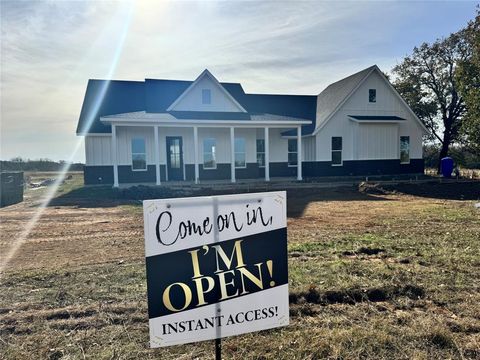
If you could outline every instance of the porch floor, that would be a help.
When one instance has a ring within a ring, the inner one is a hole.
[[[236,183],[231,183],[230,180],[205,180],[201,181],[197,184],[193,181],[172,181],[162,182],[160,186],[152,182],[146,183],[127,183],[119,184],[119,189],[137,186],[159,187],[175,189],[199,189],[212,188],[225,190],[232,189],[246,189],[275,190],[284,189],[293,187],[298,188],[325,187],[352,186],[364,181],[371,181],[388,183],[389,182],[412,182],[431,181],[435,178],[421,174],[401,174],[403,175],[363,176],[322,177],[313,178],[309,178],[299,181],[292,177],[276,177],[267,182],[262,179],[237,179]]]

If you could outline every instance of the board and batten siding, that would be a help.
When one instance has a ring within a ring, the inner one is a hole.
[[[399,149],[398,124],[358,124],[356,131],[354,133],[357,138],[357,150],[354,154],[355,160],[384,159],[395,159],[399,158]]]
[[[133,138],[143,138],[146,142],[146,159],[148,165],[155,165],[154,142],[154,127],[145,127],[117,126],[117,153],[118,165],[131,165],[131,143]],[[207,138],[214,138],[216,142],[217,163],[229,164],[231,160],[230,128],[200,128],[198,130],[198,152],[199,164],[203,164],[203,141]],[[99,166],[112,165],[111,148],[111,134],[86,136],[85,137],[86,166]],[[166,138],[172,136],[181,136],[183,143],[184,164],[194,164],[194,149],[193,128],[169,128],[159,127],[159,160],[161,165],[166,165]],[[245,139],[246,163],[257,163],[256,139],[264,139],[264,129],[245,128],[235,128],[235,137]],[[270,151],[270,162],[286,162],[288,158],[288,140],[280,136],[285,129],[269,129]],[[304,158],[308,159],[314,151],[314,142],[312,137],[307,137],[301,140],[304,142],[303,149]]]
[[[225,112],[239,112],[240,110],[238,106],[220,89],[218,85],[213,82],[208,76],[203,76],[194,87],[189,90],[189,92],[171,109],[177,111],[202,111]],[[209,89],[211,92],[211,104],[202,104],[202,89]]]
[[[111,134],[100,135],[90,136],[85,136],[85,144],[86,166],[104,166],[112,164],[111,151]]]
[[[399,159],[399,136],[410,136],[410,159],[422,159],[422,140],[423,130],[402,102],[381,76],[377,72],[373,72],[332,117],[322,129],[316,134],[316,161],[331,161],[331,137],[341,136],[343,140],[342,160],[366,160]],[[392,124],[375,124],[357,123],[349,119],[348,115],[373,115],[398,116],[407,120]],[[369,103],[369,89],[376,89],[376,103]]]
[[[315,137],[311,136],[307,136],[309,137],[303,137],[302,140],[302,160],[305,161],[315,161],[316,151],[316,141]]]

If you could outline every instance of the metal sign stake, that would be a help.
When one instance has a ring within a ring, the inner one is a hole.
[[[215,338],[215,360],[221,360],[221,338],[217,338],[216,340]]]

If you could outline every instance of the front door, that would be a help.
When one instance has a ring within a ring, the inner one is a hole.
[[[182,137],[166,137],[167,163],[167,172],[169,180],[184,180],[183,167],[183,150]]]

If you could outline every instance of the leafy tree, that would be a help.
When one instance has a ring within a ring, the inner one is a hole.
[[[465,31],[465,39],[471,49],[471,56],[459,64],[457,74],[457,80],[467,108],[467,112],[461,129],[466,143],[470,149],[480,155],[480,7],[477,11],[476,18],[469,23]]]
[[[464,99],[460,94],[456,78],[458,64],[467,60],[470,54],[470,47],[466,40],[465,29],[451,35],[447,38],[438,40],[432,44],[424,43],[419,47],[415,47],[412,54],[406,57],[401,63],[394,67],[393,72],[396,77],[394,83],[396,88],[430,132],[430,139],[440,143],[439,160],[448,155],[450,145],[458,141],[461,137],[460,132],[463,117],[466,111]]]

